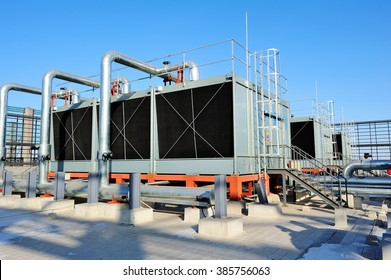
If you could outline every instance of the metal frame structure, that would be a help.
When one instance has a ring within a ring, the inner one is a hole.
[[[353,154],[356,155],[357,159],[362,159],[370,157],[373,160],[391,160],[391,120],[377,120],[375,121],[368,121],[345,123],[340,123],[335,125],[336,129],[340,131],[349,127],[350,137],[352,141],[351,145]]]
[[[37,146],[39,145],[40,131],[40,111],[38,110],[27,108],[20,108],[9,106],[7,111],[6,134],[6,158],[5,165],[36,165],[38,162],[38,153]]]

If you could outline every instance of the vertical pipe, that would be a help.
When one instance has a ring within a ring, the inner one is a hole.
[[[150,173],[154,174],[155,172],[155,91],[154,87],[151,87],[150,114]]]
[[[4,171],[4,167],[6,158],[6,123],[7,113],[8,93],[11,91],[17,91],[24,92],[32,94],[41,95],[42,93],[41,89],[33,87],[12,83],[8,83],[3,85],[0,89],[0,172]]]
[[[41,138],[39,152],[39,184],[47,184],[47,175],[50,157],[51,156],[50,135],[51,113],[52,80],[55,78],[62,79],[67,81],[94,87],[95,88],[99,88],[100,85],[99,82],[92,79],[86,78],[58,70],[51,70],[46,72],[43,78],[42,85],[42,95],[41,118]]]

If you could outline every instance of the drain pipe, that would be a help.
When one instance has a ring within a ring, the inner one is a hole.
[[[50,70],[44,75],[42,83],[43,92],[42,93],[41,122],[41,138],[39,150],[39,184],[47,184],[48,163],[50,159],[51,150],[50,143],[50,133],[51,111],[52,82],[52,80],[55,78],[84,85],[89,86],[96,88],[100,87],[99,81],[79,76],[58,70]]]
[[[14,83],[8,83],[3,85],[0,89],[0,171],[2,172],[4,169],[6,158],[6,119],[7,115],[8,93],[11,91],[17,91],[40,95],[42,94],[42,90],[38,88],[23,85]]]
[[[372,170],[382,170],[391,169],[391,160],[361,160],[359,161],[354,161],[345,166],[342,172],[342,176],[346,178],[348,181],[353,175],[354,171],[359,170],[371,171]]]
[[[194,62],[188,62],[172,65],[168,64],[161,68],[158,68],[152,65],[133,58],[115,51],[108,51],[103,56],[101,60],[101,83],[100,100],[99,145],[98,159],[99,165],[99,188],[106,187],[109,185],[108,159],[109,161],[112,156],[112,152],[110,150],[110,136],[111,94],[110,90],[111,82],[112,62],[116,62],[123,65],[157,76],[164,78],[168,77],[171,72],[176,71],[179,67],[183,67],[193,69],[192,79],[199,79],[198,70]]]

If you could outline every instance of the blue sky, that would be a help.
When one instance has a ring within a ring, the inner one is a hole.
[[[289,79],[289,97],[294,113],[297,100],[316,99],[315,83],[317,83],[317,96],[320,101],[334,100],[335,104],[336,121],[391,119],[390,109],[391,89],[390,83],[391,71],[391,0],[348,0],[306,1],[302,0],[258,1],[253,0],[231,1],[103,1],[99,0],[89,1],[28,1],[14,0],[1,2],[0,35],[0,85],[11,82],[41,87],[43,74],[49,70],[58,69],[84,76],[99,74],[101,56],[108,50],[116,50],[141,60],[147,60],[199,46],[231,38],[245,45],[245,13],[248,13],[249,49],[253,51],[270,48],[280,48],[282,73]],[[34,107],[40,109],[40,98],[22,93],[12,93],[9,98],[9,105]]]

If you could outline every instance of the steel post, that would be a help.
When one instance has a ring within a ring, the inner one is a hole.
[[[7,196],[12,195],[12,189],[13,177],[13,173],[9,171],[4,171],[3,173],[3,177],[2,196]]]
[[[65,172],[56,172],[55,174],[54,193],[54,200],[63,200],[65,196]]]
[[[129,192],[128,196],[129,200],[129,209],[135,209],[140,208],[141,194],[140,188],[141,176],[139,173],[131,173],[129,179]]]
[[[227,216],[227,193],[226,176],[224,175],[217,175],[214,177],[215,191],[215,218],[226,218]]]
[[[35,169],[27,174],[26,183],[27,187],[26,192],[26,197],[28,198],[32,198],[36,197],[37,179],[37,172]]]
[[[87,203],[89,204],[93,203],[97,203],[99,198],[99,188],[98,190],[99,184],[99,174],[94,172],[95,173],[89,173],[88,176],[88,190]]]

